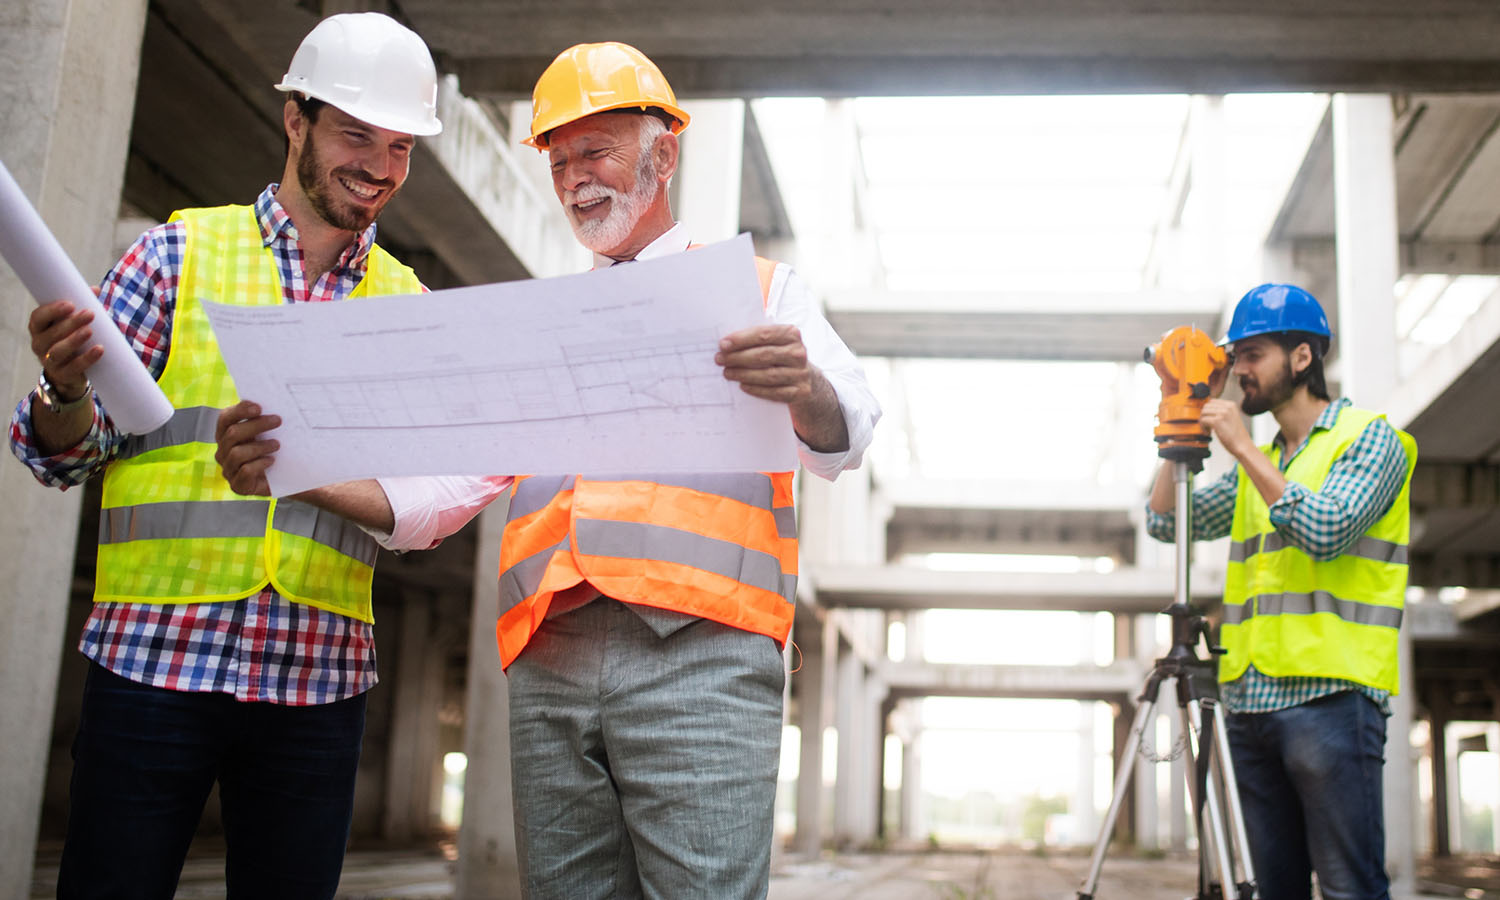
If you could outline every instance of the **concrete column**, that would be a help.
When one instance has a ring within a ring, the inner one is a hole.
[[[1080,842],[1087,836],[1094,836],[1097,830],[1094,800],[1095,704],[1089,701],[1079,701],[1078,706],[1078,774],[1075,786],[1074,798],[1070,810],[1075,822],[1074,835],[1076,840]],[[1090,665],[1094,659],[1093,636],[1094,615],[1082,613],[1079,617],[1079,665]]]
[[[1139,848],[1153,849],[1160,846],[1158,819],[1159,805],[1156,764],[1139,755],[1134,762],[1135,770],[1132,787],[1135,799],[1135,841]],[[1157,730],[1160,717],[1159,712],[1146,723],[1145,741],[1155,748],[1158,743]]]
[[[465,778],[463,816],[460,832],[455,896],[460,900],[514,900],[521,897],[515,838],[509,752],[510,745],[508,692],[494,637],[493,625],[498,615],[498,563],[507,503],[498,501],[480,515],[476,557],[466,705],[464,746],[468,761]]]
[[[1396,344],[1393,289],[1398,276],[1398,236],[1391,104],[1388,95],[1338,95],[1332,100],[1339,335],[1337,345],[1342,393],[1363,407],[1379,410],[1395,387]],[[1403,628],[1401,639],[1401,692],[1391,700],[1384,781],[1387,864],[1394,894],[1411,893],[1415,859],[1409,736],[1412,720],[1411,641]]]
[[[1133,695],[1130,701],[1113,705],[1112,765],[1111,772],[1118,775],[1124,750],[1136,710]],[[1118,660],[1132,658],[1136,655],[1135,615],[1127,613],[1114,613],[1113,617],[1114,629],[1114,658]],[[1133,791],[1128,790],[1117,813],[1115,830],[1112,839],[1123,842],[1134,842],[1138,833],[1135,827],[1135,810],[1137,805]],[[1112,794],[1116,786],[1112,783],[1110,789]]]
[[[86,278],[94,282],[112,263],[112,240],[125,167],[147,0],[31,0],[0,7],[0,157]],[[41,487],[23,467],[12,461],[0,468],[0,545],[7,548],[0,570],[9,597],[5,627],[0,629],[0,717],[8,734],[0,750],[0,871],[0,898],[27,898],[45,781],[59,665],[63,648],[82,490],[60,492]],[[8,362],[0,367],[6,410],[32,387],[38,375],[25,324],[34,304],[8,266],[0,264],[0,346],[9,347]]]
[[[923,813],[921,774],[921,756],[922,738],[920,729],[914,727],[912,736],[902,744],[902,773],[900,801],[900,837],[910,841],[920,840],[925,832]],[[917,702],[909,702],[907,706],[909,716],[914,719],[919,715]]]
[[[680,138],[682,151],[674,187],[675,195],[673,208],[679,221],[685,224],[692,239],[704,243],[727,239],[738,234],[742,185],[745,108],[743,99],[686,101],[682,108],[692,117],[691,126]]]
[[[1201,212],[1200,221],[1196,223],[1194,241],[1198,246],[1199,281],[1204,288],[1218,292],[1241,279],[1231,272],[1231,255],[1229,247],[1230,224],[1228,144],[1227,128],[1224,120],[1223,97],[1219,95],[1198,95],[1190,100],[1189,147],[1191,155],[1191,190],[1194,204]]]
[[[1335,95],[1332,102],[1334,162],[1336,247],[1340,333],[1336,343],[1344,393],[1362,407],[1379,410],[1395,387],[1396,337],[1394,323],[1394,286],[1399,275],[1393,140],[1393,115],[1388,95]]]
[[[1492,818],[1491,825],[1491,844],[1487,851],[1492,854],[1500,851],[1500,797],[1493,794],[1487,799],[1490,809]],[[1485,726],[1486,746],[1490,753],[1500,753],[1500,724],[1492,722]]]
[[[1160,803],[1158,787],[1158,767],[1155,762],[1139,756],[1135,761],[1134,781],[1136,840],[1137,846],[1144,848],[1157,848],[1161,844],[1159,825]],[[1135,656],[1148,667],[1158,654],[1157,616],[1153,615],[1133,616]],[[1166,708],[1171,709],[1174,686],[1170,679],[1160,685],[1155,712],[1145,726],[1142,745],[1151,748],[1160,754],[1163,742],[1159,737],[1159,724]]]
[[[1415,841],[1417,816],[1413,778],[1415,760],[1410,741],[1415,693],[1414,658],[1410,628],[1401,628],[1398,637],[1398,651],[1401,686],[1399,695],[1390,699],[1392,714],[1388,720],[1385,759],[1383,770],[1383,798],[1386,839],[1386,861],[1392,896],[1411,896],[1415,894]]]
[[[864,691],[865,673],[863,663],[852,653],[840,654],[837,669],[837,696],[834,716],[838,735],[837,750],[837,769],[834,790],[834,839],[840,845],[856,843],[861,836],[860,795],[866,791],[860,746],[864,732]]]
[[[909,727],[909,735],[903,746],[901,804],[901,837],[913,840],[922,840],[927,832],[922,790],[923,705],[920,699],[906,701],[904,705],[904,714]],[[919,662],[925,660],[925,611],[911,611],[905,615],[906,629],[905,660]]]
[[[823,841],[824,800],[823,767],[825,730],[830,723],[835,685],[838,644],[837,628],[826,618],[817,636],[808,635],[802,670],[798,674],[798,722],[801,743],[797,786],[795,848],[798,853],[815,855],[821,852]]]
[[[435,785],[441,784],[437,776],[438,710],[442,703],[443,651],[436,643],[431,598],[407,590],[403,599],[398,655],[395,671],[390,749],[387,761],[383,837],[401,842],[430,832],[435,822]]]
[[[1446,731],[1447,721],[1434,715],[1429,721],[1429,748],[1431,763],[1433,810],[1433,854],[1437,857],[1448,857],[1451,853],[1449,810],[1450,806],[1448,756],[1448,748]]]
[[[1185,753],[1173,757],[1167,764],[1169,781],[1168,792],[1168,836],[1171,849],[1179,851],[1186,849],[1189,796],[1186,780],[1194,775],[1188,768]],[[1182,715],[1176,704],[1176,688],[1175,679],[1163,683],[1161,706],[1166,710],[1169,723],[1170,747],[1176,747],[1179,741],[1183,740]],[[1167,748],[1160,748],[1161,754],[1165,755]]]
[[[1462,823],[1462,800],[1460,758],[1462,750],[1462,736],[1453,734],[1445,734],[1445,787],[1449,853],[1461,853],[1468,849],[1464,845]]]
[[[884,790],[883,768],[887,718],[884,712],[888,689],[881,678],[871,673],[864,681],[864,720],[857,749],[861,758],[860,762],[862,790],[856,798],[859,804],[860,834],[863,841],[871,841],[881,834],[881,813]]]

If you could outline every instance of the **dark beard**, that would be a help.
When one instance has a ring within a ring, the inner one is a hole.
[[[1286,360],[1282,374],[1273,383],[1258,390],[1255,397],[1245,396],[1242,400],[1241,406],[1244,413],[1253,416],[1272,410],[1291,398],[1296,388],[1289,360]]]
[[[299,184],[314,210],[326,223],[338,229],[351,232],[361,232],[373,222],[379,210],[372,212],[357,207],[337,205],[327,194],[332,185],[320,179],[321,162],[314,140],[311,127],[296,165]],[[385,185],[383,181],[371,177],[360,170],[344,168],[330,172],[328,176],[329,181],[341,174],[353,180],[361,180],[367,183]]]

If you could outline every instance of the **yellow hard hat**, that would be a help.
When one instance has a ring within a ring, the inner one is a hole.
[[[554,129],[592,114],[613,110],[658,108],[676,120],[671,133],[679,135],[691,119],[677,104],[674,92],[656,65],[635,47],[619,42],[578,44],[562,52],[541,75],[533,91],[531,137],[522,142],[541,150],[548,148],[547,134]]]

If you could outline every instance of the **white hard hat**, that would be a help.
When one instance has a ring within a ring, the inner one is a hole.
[[[333,15],[320,21],[303,39],[277,89],[286,92],[295,91],[326,102],[361,121],[381,128],[416,135],[436,135],[443,128],[436,116],[436,70],[427,46],[418,35],[386,15],[370,12]]]

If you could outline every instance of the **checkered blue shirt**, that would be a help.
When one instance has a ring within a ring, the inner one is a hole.
[[[376,684],[375,647],[371,625],[356,619],[290,602],[269,588],[235,602],[173,604],[95,603],[85,624],[78,648],[91,660],[132,681],[174,690],[227,692],[240,700],[302,705],[330,703],[361,693]],[[155,378],[161,378],[171,346],[171,323],[184,254],[185,228],[180,222],[156,226],[140,236],[102,282],[100,300]],[[368,227],[314,285],[307,284],[296,228],[275,198],[275,183],[259,194],[254,206],[264,241],[276,259],[286,303],[344,300],[362,280],[376,225]],[[18,404],[10,423],[11,449],[43,484],[63,489],[81,484],[116,456],[125,437],[115,429],[96,397],[93,426],[78,445],[54,456],[43,455],[37,446],[29,413],[35,390]]]
[[[1388,511],[1406,479],[1407,455],[1394,429],[1383,419],[1376,418],[1364,430],[1358,439],[1334,462],[1319,492],[1289,481],[1281,497],[1269,507],[1270,520],[1278,533],[1315,560],[1330,560],[1340,555]],[[1220,687],[1225,708],[1236,713],[1265,713],[1296,706],[1327,695],[1353,689],[1367,695],[1389,715],[1389,692],[1340,679],[1305,677],[1270,677],[1250,666],[1241,677]],[[1208,486],[1194,490],[1192,501],[1193,540],[1215,540],[1231,533],[1240,467],[1236,466]],[[1147,505],[1147,533],[1164,542],[1175,541],[1175,516],[1158,514]],[[1342,398],[1330,404],[1317,419],[1311,432],[1330,430],[1351,401]],[[1283,436],[1279,432],[1273,441],[1281,451],[1280,469],[1283,473],[1308,442],[1288,457]]]

